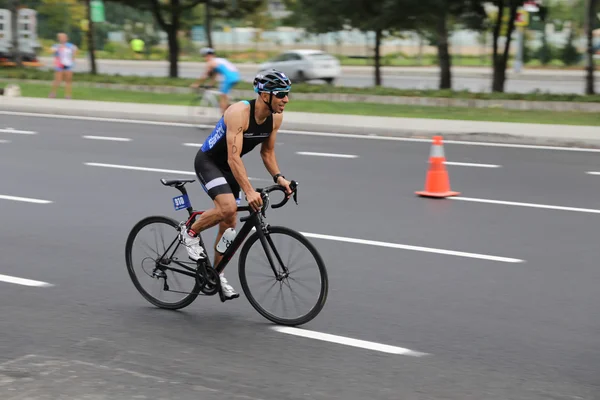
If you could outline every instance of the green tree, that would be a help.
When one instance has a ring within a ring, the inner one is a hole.
[[[223,3],[227,0],[108,0],[110,1],[127,5],[143,11],[150,11],[158,24],[167,34],[169,51],[169,77],[178,78],[178,61],[180,48],[178,38],[178,34],[181,28],[181,24],[182,16],[190,12],[198,5],[207,1]]]
[[[473,30],[479,31],[483,30],[486,16],[483,6],[483,0],[423,0],[414,6],[419,8],[415,8],[420,25],[420,29],[425,31],[425,35],[430,38],[430,41],[436,45],[438,52],[438,57],[440,68],[440,78],[439,89],[449,89],[452,87],[451,70],[451,58],[449,48],[449,37],[454,28],[467,28]]]
[[[493,71],[492,92],[504,92],[504,88],[506,79],[506,69],[508,62],[509,53],[512,36],[515,26],[515,21],[518,7],[522,5],[523,0],[494,0],[493,3],[497,10],[496,12],[492,13],[491,18],[493,25]],[[498,43],[500,36],[505,36],[506,38],[503,52],[500,54]]]
[[[398,30],[405,30],[414,28],[418,22],[415,17],[418,0],[408,0],[402,1],[392,0],[287,0],[295,16],[297,15],[299,23],[311,33],[325,33],[340,30],[347,26],[351,26],[364,32],[375,32],[374,54],[375,66],[375,86],[381,85],[381,43],[386,33]]]
[[[75,0],[42,0],[40,5],[37,9],[39,15],[46,18],[47,29],[55,35],[59,32],[66,32],[70,37],[76,33],[79,38],[80,29],[80,22],[87,17],[87,11],[85,3]],[[79,40],[73,40],[79,43]]]

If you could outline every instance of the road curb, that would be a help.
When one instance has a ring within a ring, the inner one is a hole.
[[[442,135],[448,140],[473,141],[590,148],[600,148],[600,127],[592,126],[574,126],[447,120],[408,118],[378,117],[292,112],[287,111],[282,130],[282,134],[291,131],[311,133],[340,134],[350,134],[366,136],[380,136],[424,139],[428,140],[435,135]],[[8,113],[13,112],[116,119],[120,120],[183,124],[192,127],[188,107],[182,106],[101,102],[78,100],[27,98],[23,97],[11,98],[0,96],[0,110]],[[206,118],[200,119],[196,118],[197,124],[203,124],[207,130],[217,121]]]

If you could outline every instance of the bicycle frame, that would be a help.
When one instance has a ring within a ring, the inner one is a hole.
[[[248,216],[240,218],[240,221],[244,223],[239,231],[233,241],[223,254],[219,263],[214,267],[217,273],[221,274],[230,261],[233,256],[247,237],[254,227],[264,248],[269,262],[274,274],[277,279],[283,278],[277,271],[273,262],[269,247],[273,250],[286,276],[288,272],[270,237],[265,234],[269,226],[264,223],[260,212],[255,212],[248,206],[238,206],[236,211],[247,211],[252,213]],[[204,211],[195,211],[192,206],[184,185],[173,186],[180,191],[184,197],[188,197],[189,205],[186,209],[190,218],[184,223],[186,227],[190,227],[198,216],[204,213]],[[206,261],[207,265],[212,266],[210,261],[207,257]]]

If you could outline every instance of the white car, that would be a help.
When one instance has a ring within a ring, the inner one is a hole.
[[[291,50],[281,53],[276,57],[260,65],[260,70],[274,68],[283,72],[291,79],[293,83],[311,80],[323,80],[331,85],[341,74],[341,68],[339,60],[331,55],[322,51],[316,50]]]

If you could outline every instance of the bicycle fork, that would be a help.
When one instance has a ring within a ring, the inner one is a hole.
[[[276,248],[270,235],[268,230],[269,226],[261,223],[260,229],[256,230],[268,260],[271,268],[277,281],[282,281],[289,277],[289,271],[287,267],[284,263],[279,253]],[[281,268],[282,272],[280,273],[277,268],[274,262],[270,249],[272,250]]]

